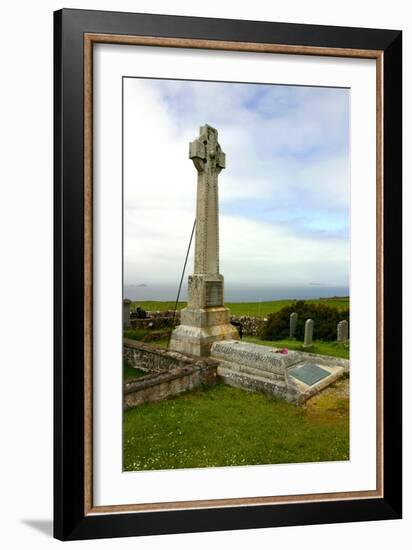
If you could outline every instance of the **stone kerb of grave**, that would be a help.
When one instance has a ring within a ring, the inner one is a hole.
[[[291,351],[254,344],[236,341],[222,341],[213,343],[210,357],[220,362],[217,371],[219,377],[225,384],[251,391],[257,391],[298,404],[302,403],[310,397],[336,380],[349,370],[349,362],[343,359],[295,351]]]

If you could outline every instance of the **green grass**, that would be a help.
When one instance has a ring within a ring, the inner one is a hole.
[[[302,342],[300,341],[286,339],[278,341],[274,341],[262,340],[258,337],[244,336],[242,340],[244,341],[273,347],[286,348],[293,350],[302,351],[316,354],[332,356],[347,359],[349,359],[349,348],[348,344],[333,342],[329,342],[317,340],[314,340],[312,348],[304,348]]]
[[[237,316],[244,315],[258,317],[265,317],[271,313],[278,311],[285,306],[289,305],[296,300],[281,300],[262,302],[226,302],[225,304],[230,310],[232,314]],[[175,303],[170,301],[136,301],[131,304],[132,309],[139,305],[145,310],[150,311],[162,311],[174,309]],[[349,308],[349,297],[343,297],[341,298],[309,299],[304,301],[311,303],[319,303],[340,309],[345,309]],[[186,302],[178,302],[178,310],[186,306]]]
[[[168,344],[168,338],[164,336],[167,331],[164,329],[156,331],[151,329],[128,329],[123,332],[125,338],[140,341],[148,334],[153,335],[157,333],[162,336],[162,337],[157,340],[153,340],[146,343],[159,347],[166,348]]]
[[[150,332],[150,329],[125,329],[123,333],[125,338],[141,341],[140,340]]]
[[[270,464],[349,460],[349,440],[348,399],[335,399],[329,395],[322,407],[322,395],[317,397],[317,411],[321,410],[321,414],[313,414],[311,408],[299,407],[259,394],[220,384],[212,387],[195,390],[167,400],[155,403],[147,403],[124,413],[124,469],[129,471],[216,466],[230,466],[260,464]]]
[[[128,380],[139,378],[146,375],[147,373],[139,369],[131,367],[127,361],[124,361],[123,372],[124,381],[130,381]]]

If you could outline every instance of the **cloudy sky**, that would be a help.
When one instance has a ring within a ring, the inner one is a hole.
[[[124,275],[126,287],[146,288],[145,297],[162,286],[172,288],[170,300],[178,283],[195,214],[197,172],[188,157],[188,143],[198,136],[200,126],[207,123],[218,129],[220,145],[226,154],[226,168],[219,177],[221,273],[225,276],[226,296],[229,288],[322,287],[346,287],[349,283],[349,90],[345,89],[252,84],[124,78]],[[186,274],[193,272],[193,258],[191,253]]]

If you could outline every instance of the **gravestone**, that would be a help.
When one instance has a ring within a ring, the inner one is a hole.
[[[200,127],[200,136],[189,145],[189,156],[197,171],[197,193],[194,272],[188,279],[188,305],[181,312],[181,324],[173,331],[170,342],[170,349],[203,357],[209,355],[211,346],[216,340],[239,339],[238,331],[229,321],[229,309],[224,307],[224,278],[219,272],[219,226],[218,203],[218,175],[226,165],[226,157],[219,144],[217,130],[208,125]]]
[[[292,312],[290,316],[290,326],[289,337],[290,339],[294,339],[295,337],[297,325],[298,315],[296,312]]]
[[[311,319],[307,319],[305,323],[304,341],[303,346],[304,347],[308,347],[312,346],[313,338],[313,333],[314,321]]]
[[[346,342],[349,338],[348,326],[348,322],[345,320],[341,320],[337,325],[337,341],[340,342]]]
[[[130,318],[130,308],[131,300],[127,299],[123,299],[123,325],[124,329],[127,329],[131,327]]]

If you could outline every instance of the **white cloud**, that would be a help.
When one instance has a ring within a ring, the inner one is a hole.
[[[156,283],[175,283],[180,273],[195,214],[196,186],[196,171],[188,156],[188,143],[196,137],[200,125],[207,123],[218,126],[221,144],[227,155],[227,169],[220,175],[221,231],[221,270],[227,281],[239,284],[274,285],[319,282],[346,285],[348,280],[348,240],[331,237],[325,239],[315,231],[304,233],[292,221],[304,211],[309,219],[312,212],[347,212],[349,189],[348,158],[338,151],[303,160],[293,154],[309,140],[318,143],[327,121],[333,114],[333,102],[317,103],[316,98],[288,111],[288,116],[272,119],[242,106],[248,95],[247,85],[219,87],[219,93],[211,96],[210,89],[200,83],[181,83],[177,86],[169,86],[167,101],[157,81],[125,78],[124,161],[124,224],[125,284]],[[252,205],[257,205],[269,211],[276,208],[284,214],[284,223],[260,219]],[[183,115],[179,118],[172,109],[183,89],[185,98],[180,98]],[[317,122],[314,113],[316,109],[322,114]],[[187,268],[190,273],[193,264],[191,259]],[[316,230],[316,216],[312,222]],[[343,113],[337,113],[338,121]]]
[[[340,239],[316,239],[298,235],[283,226],[263,223],[237,217],[223,216],[220,221],[221,249],[221,268],[226,280],[236,284],[244,283],[268,286],[297,285],[307,285],[314,282],[325,284],[346,285],[348,278],[348,243]]]

